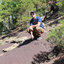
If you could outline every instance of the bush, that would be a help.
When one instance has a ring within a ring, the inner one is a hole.
[[[62,21],[59,21],[62,25],[58,27],[57,27],[53,30],[51,30],[48,36],[47,41],[48,41],[57,45],[60,47],[62,47],[60,46],[64,47],[64,20],[60,20]]]

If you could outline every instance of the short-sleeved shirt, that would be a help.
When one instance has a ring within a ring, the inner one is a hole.
[[[37,15],[35,19],[32,18],[30,21],[30,26],[35,25],[39,22],[40,22],[40,27],[44,28],[41,18],[38,16]]]

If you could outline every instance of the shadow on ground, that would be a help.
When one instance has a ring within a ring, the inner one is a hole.
[[[18,33],[23,31],[25,29],[16,30],[15,28],[15,30],[8,34],[0,38],[1,39],[5,39],[7,37],[15,37],[19,34]]]
[[[5,36],[4,36],[1,38],[0,39],[3,39],[7,37],[17,36],[17,33],[12,33],[14,34],[9,34]]]
[[[28,39],[23,42],[24,43],[19,44],[18,48],[24,45],[26,45],[30,43],[36,39],[33,40],[31,39]]]
[[[58,23],[59,25],[59,20],[63,20],[64,18],[63,16],[62,18],[54,20],[54,22],[50,23],[49,26],[55,25],[55,27]]]
[[[44,61],[49,61],[48,54],[47,52],[42,52],[42,51],[36,55],[34,55],[33,62],[32,60],[31,64],[38,64],[46,62]]]
[[[55,25],[55,27],[58,23],[59,24],[58,20],[55,21],[49,24],[49,26]]]
[[[55,48],[53,50],[48,52],[44,52],[40,51],[41,52],[35,55],[34,54],[33,62],[32,60],[31,64],[38,64],[42,63],[47,62],[57,56],[58,56],[58,55],[60,52],[57,47],[53,47]]]
[[[61,58],[55,61],[53,64],[64,64],[64,57],[62,58]]]

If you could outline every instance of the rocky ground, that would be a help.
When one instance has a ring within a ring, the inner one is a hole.
[[[64,64],[63,62],[64,58],[63,54],[62,52],[60,56],[59,54],[57,58],[54,54],[54,45],[46,41],[46,39],[50,30],[55,28],[56,27],[60,25],[61,24],[57,21],[59,20],[64,17],[59,17],[58,19],[52,20],[54,19],[50,20],[49,20],[44,23],[45,27],[45,30],[41,37],[42,37],[42,40],[32,40],[30,39],[30,35],[25,31],[21,31],[21,28],[17,28],[10,33],[10,34],[0,37],[0,46],[1,44],[0,49],[0,64],[60,64],[56,62],[62,62]],[[61,56],[63,57],[60,57]],[[63,60],[60,60],[61,59]]]

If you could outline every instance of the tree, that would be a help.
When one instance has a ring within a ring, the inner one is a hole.
[[[31,0],[26,1],[28,0],[2,0],[1,4],[0,5],[0,21],[6,22],[5,21],[7,22],[5,23],[11,23],[12,21],[13,27],[17,25],[18,23],[19,25],[19,18],[20,16],[20,20],[21,22],[23,15],[24,17],[27,16],[25,17],[29,16],[29,11],[36,9],[34,7],[34,5],[31,1]],[[26,20],[25,18],[24,20]],[[31,6],[30,7],[30,5],[31,5]],[[27,14],[26,15],[26,13],[27,13]]]
[[[60,12],[63,16],[64,14],[64,0],[57,0],[57,5],[59,6]]]

